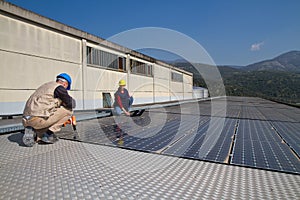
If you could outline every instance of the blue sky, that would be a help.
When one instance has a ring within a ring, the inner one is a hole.
[[[6,0],[9,2],[52,19],[87,32],[105,39],[121,32],[136,28],[149,27],[159,27],[174,30],[184,34],[197,41],[208,53],[217,65],[247,65],[267,59],[273,58],[283,53],[293,50],[300,50],[300,0],[294,0],[210,0],[150,0],[146,1],[136,0],[124,0],[120,1],[114,0],[90,0],[86,1],[78,0]],[[158,57],[154,53],[152,56]]]

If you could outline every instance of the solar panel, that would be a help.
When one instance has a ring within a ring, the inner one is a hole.
[[[225,124],[225,125],[219,138],[216,144],[213,148],[207,155],[205,158],[205,160],[215,161],[220,162],[225,162],[229,154],[231,144],[237,122],[237,120],[235,119],[226,119]]]
[[[295,152],[298,156],[299,158],[300,156],[300,142],[299,144],[300,138],[300,123],[286,122],[272,122],[272,124],[279,134],[288,144]]]
[[[284,143],[282,143],[280,137],[278,137],[275,131],[272,127],[270,123],[266,121],[248,120],[240,120],[234,147],[233,151],[233,155],[231,163],[262,168],[285,171],[292,172],[300,172],[300,168],[299,161],[292,153],[289,147]]]
[[[245,166],[289,172],[300,173],[300,163],[299,159],[300,149],[300,123],[297,117],[300,113],[297,109],[258,98],[230,97],[227,100],[227,108],[225,118],[221,117],[218,113],[214,117],[220,119],[225,119],[223,129],[220,132],[217,127],[222,126],[218,121],[211,121],[211,101],[189,103],[179,106],[171,106],[160,109],[147,110],[142,116],[132,118],[122,117],[121,118],[109,117],[98,119],[79,122],[78,130],[81,141],[108,145],[143,151],[196,159],[213,161]],[[71,129],[65,128],[63,134],[65,138],[72,138],[73,134]],[[203,148],[208,137],[213,138],[214,142],[209,148]],[[221,98],[216,101],[224,101],[226,98]],[[195,109],[199,105],[199,110]]]

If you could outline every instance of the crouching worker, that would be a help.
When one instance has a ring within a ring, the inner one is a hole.
[[[68,94],[67,90],[70,90],[71,86],[71,77],[65,73],[61,73],[56,77],[56,81],[49,82],[44,84],[37,89],[29,98],[26,103],[25,108],[23,114],[23,119],[22,121],[25,128],[25,132],[23,137],[23,141],[26,146],[33,146],[35,142],[42,143],[51,144],[58,140],[55,134],[60,131],[62,126],[71,116],[75,107],[75,100]]]
[[[119,87],[115,94],[114,93],[115,98],[114,105],[114,114],[116,115],[120,115],[123,113],[128,116],[130,116],[130,108],[133,102],[133,97],[129,95],[129,93],[127,89],[125,88],[126,84],[126,81],[124,80],[120,80],[119,83]]]

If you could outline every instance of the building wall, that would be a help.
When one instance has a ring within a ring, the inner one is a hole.
[[[153,103],[154,90],[153,86],[154,82],[152,77],[148,77],[132,74],[131,73],[129,80],[129,92],[134,98],[134,103],[137,104],[149,103]]]
[[[76,98],[81,96],[80,92],[74,92],[81,90],[80,78],[81,54],[81,41],[70,37],[23,21],[6,16],[0,14],[0,22],[1,26],[0,33],[0,56],[1,64],[0,83],[1,87],[0,91],[1,97],[0,106],[1,114],[11,113],[16,114],[21,113],[24,107],[24,103],[33,91],[42,83],[55,80],[55,76],[59,73],[64,72],[69,73],[75,81],[74,82],[72,95]],[[79,81],[75,80],[79,77]]]
[[[208,90],[206,88],[198,87],[193,87],[193,98],[208,98]]]
[[[187,99],[192,99],[193,97],[193,77],[189,75],[185,74],[183,74],[183,85],[184,97],[185,101]]]
[[[192,74],[186,72],[164,63],[155,61],[154,59],[117,45],[107,42],[101,43],[102,39],[88,34],[22,9],[11,4],[0,1],[0,61],[0,115],[17,114],[21,114],[27,99],[34,91],[38,87],[42,84],[49,81],[54,81],[57,74],[65,72],[71,75],[73,81],[70,95],[76,99],[77,105],[76,109],[80,110],[85,109],[97,109],[103,107],[103,95],[108,93],[113,101],[114,93],[118,87],[118,83],[120,79],[125,79],[127,83],[127,88],[130,94],[134,96],[134,104],[140,104],[161,102],[175,100],[192,99]],[[121,70],[108,68],[104,66],[96,65],[87,63],[87,47],[101,50],[121,57],[126,60],[126,70]],[[129,65],[131,59],[152,66],[152,74],[145,75],[132,72]],[[173,81],[171,78],[171,72],[175,72],[182,75],[182,81]]]

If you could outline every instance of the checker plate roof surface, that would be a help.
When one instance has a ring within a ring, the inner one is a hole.
[[[162,155],[129,150],[107,146],[65,140],[61,140],[53,145],[36,145],[29,149],[18,144],[22,136],[21,132],[12,134],[0,136],[0,146],[2,150],[0,156],[0,199],[103,199],[300,199],[300,176],[292,174],[227,165]]]

